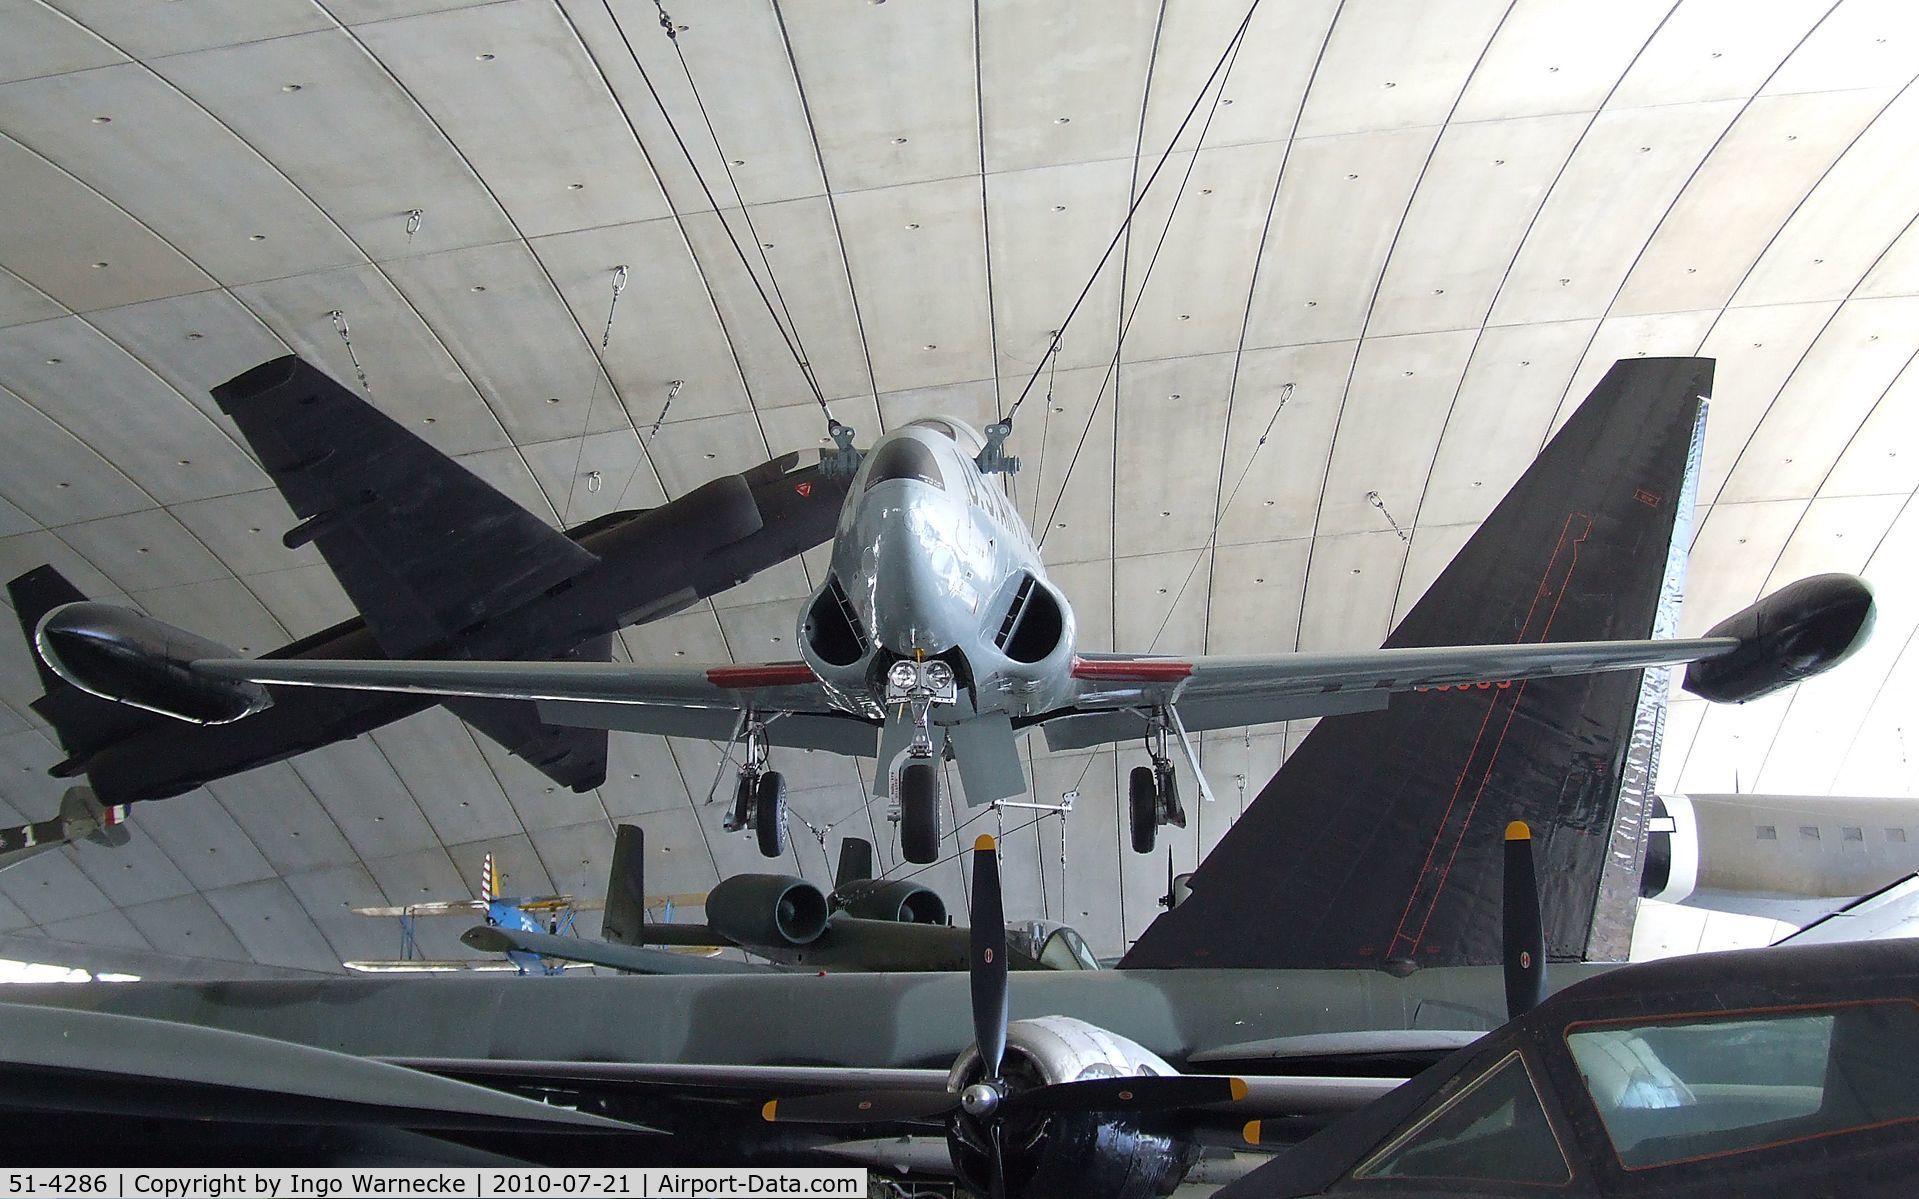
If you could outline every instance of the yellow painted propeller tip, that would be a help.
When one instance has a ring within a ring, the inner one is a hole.
[[[1260,1145],[1261,1123],[1258,1119],[1247,1122],[1243,1127],[1242,1132],[1244,1140],[1251,1145]]]
[[[982,834],[976,840],[974,848],[979,852],[988,852],[994,850],[996,845],[994,837],[989,834]]]
[[[762,1108],[762,1112],[763,1120],[767,1122],[776,1122],[776,1112],[778,1099],[767,1101]]]
[[[1235,1102],[1245,1100],[1250,1092],[1249,1086],[1243,1078],[1233,1077],[1228,1080],[1231,1097]]]
[[[1522,841],[1531,839],[1530,829],[1526,822],[1517,820],[1508,824],[1505,833],[1505,841]]]

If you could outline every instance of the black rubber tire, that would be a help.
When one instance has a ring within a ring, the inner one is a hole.
[[[1144,854],[1151,853],[1155,846],[1159,818],[1156,773],[1152,766],[1137,766],[1130,772],[1128,792],[1132,848],[1137,853]]]
[[[740,831],[748,827],[751,821],[752,805],[756,775],[748,772],[742,772],[738,777],[733,805],[725,826],[730,831]]]
[[[901,816],[900,829],[901,852],[908,862],[923,864],[937,861],[942,836],[941,805],[942,798],[937,766],[929,762],[912,762],[901,768],[898,784]]]
[[[759,849],[765,858],[778,858],[786,851],[786,819],[787,811],[786,786],[783,774],[777,771],[767,771],[761,775],[754,794],[754,826]]]

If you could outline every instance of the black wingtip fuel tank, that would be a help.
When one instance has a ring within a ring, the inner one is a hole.
[[[1740,647],[1723,656],[1693,663],[1685,673],[1685,689],[1713,702],[1742,703],[1768,695],[1828,669],[1850,657],[1870,636],[1876,613],[1872,592],[1864,581],[1848,574],[1825,574],[1802,579],[1783,588],[1714,626],[1706,636],[1738,638]]]
[[[123,607],[97,602],[68,603],[47,613],[40,621],[33,640],[40,657],[64,680],[95,696],[201,725],[226,724],[267,708],[273,701],[264,687],[256,683],[204,678],[190,670],[193,660],[240,656],[224,645]]]

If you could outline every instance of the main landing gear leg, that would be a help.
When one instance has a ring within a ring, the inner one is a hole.
[[[1155,709],[1149,720],[1147,744],[1151,765],[1135,767],[1130,774],[1128,791],[1131,838],[1135,853],[1149,853],[1154,849],[1158,827],[1169,824],[1182,828],[1186,827],[1187,819],[1179,797],[1173,763],[1167,751],[1168,715],[1165,709]]]
[[[750,827],[755,831],[757,843],[763,856],[774,859],[785,852],[786,787],[783,775],[769,768],[765,724],[749,711],[744,721],[745,763],[739,770],[733,806],[722,826],[728,831],[739,831]]]

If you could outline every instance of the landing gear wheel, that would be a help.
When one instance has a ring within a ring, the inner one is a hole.
[[[777,771],[767,771],[759,777],[753,795],[754,824],[759,850],[765,858],[777,858],[785,852],[786,800],[786,786],[783,774]]]
[[[1152,852],[1155,846],[1157,829],[1159,822],[1159,804],[1155,770],[1149,766],[1137,766],[1130,771],[1128,795],[1132,846],[1136,853],[1145,854]]]
[[[738,777],[734,801],[729,813],[723,823],[723,828],[730,833],[745,829],[750,823],[752,804],[756,774],[742,770]]]
[[[901,851],[908,861],[921,864],[935,862],[942,837],[940,804],[941,796],[937,767],[932,762],[912,762],[902,767],[897,784],[901,816],[900,831]]]

